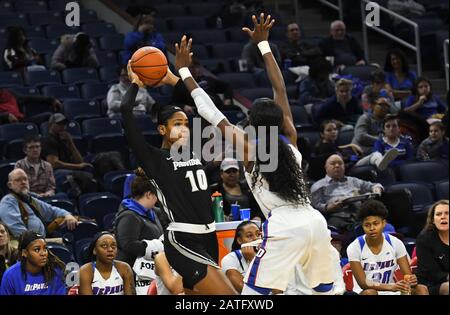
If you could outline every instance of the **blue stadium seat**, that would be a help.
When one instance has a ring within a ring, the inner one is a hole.
[[[100,75],[100,79],[105,82],[110,83],[117,83],[119,79],[119,66],[117,65],[108,65],[110,66],[105,66],[100,68],[99,71]]]
[[[118,63],[118,61],[116,53],[113,51],[97,51],[96,54],[98,62],[100,67],[104,66],[113,65],[117,65]]]
[[[252,102],[257,99],[260,98],[264,97],[273,98],[273,92],[272,88],[264,87],[259,87],[255,88],[250,88],[240,89],[239,92],[241,95],[247,98]]]
[[[65,11],[66,7],[66,3],[70,2],[72,1],[64,0],[48,0],[48,6],[50,10],[55,11]]]
[[[221,58],[225,59],[232,58],[240,58],[244,44],[237,42],[229,42],[227,43],[215,43],[212,47],[213,57],[216,58]]]
[[[79,91],[77,87],[74,85],[54,85],[50,86],[44,86],[41,91],[43,95],[57,98],[62,100],[69,99],[79,99],[80,97]]]
[[[52,54],[57,48],[59,44],[59,42],[55,39],[50,39],[38,38],[40,39],[35,38],[37,39],[31,39],[30,42],[30,46],[36,50],[39,54]]]
[[[223,111],[223,113],[230,122],[230,123],[235,124],[241,121],[246,118],[246,115],[241,111]]]
[[[249,39],[248,35],[244,32],[243,32],[241,28],[235,27],[237,28],[230,28],[225,30],[226,34],[227,33],[230,40],[230,41],[235,42],[240,42],[244,45]]]
[[[42,12],[36,12],[32,14],[29,15],[30,24],[33,25],[40,25],[57,24],[61,24],[63,23],[64,15],[59,11],[46,11]]]
[[[186,16],[186,10],[184,6],[185,5],[177,4],[162,4],[157,6],[158,16],[162,17],[177,16]]]
[[[196,16],[211,16],[219,14],[222,7],[222,3],[208,3],[204,2],[206,3],[196,3],[192,4],[192,3],[187,6],[187,10],[191,15]]]
[[[98,22],[98,17],[96,11],[89,9],[81,9],[80,12],[80,20],[81,24],[96,22]]]
[[[26,84],[32,86],[36,87],[40,87],[46,85],[51,85],[55,84],[57,85],[61,85],[61,79],[58,71],[50,70],[52,71],[46,70],[42,71],[36,71],[26,72],[25,75],[25,80]]]
[[[210,59],[206,59],[200,60],[200,64],[214,74],[226,72],[229,72],[230,70],[229,62],[227,60],[223,59],[209,58]]]
[[[75,261],[74,257],[73,257],[72,253],[65,245],[56,243],[49,242],[48,244],[47,242],[47,249],[50,251],[62,261],[66,264]]]
[[[111,213],[116,213],[121,202],[120,198],[110,193],[106,192],[107,193],[96,193],[84,194],[79,197],[79,206],[80,214],[87,217],[95,219],[98,224],[100,228],[103,228],[103,218],[106,214]]]
[[[88,81],[98,81],[98,77],[96,69],[90,68],[73,68],[69,69],[66,69],[62,71],[63,82],[69,84],[73,84],[84,83]]]
[[[19,86],[23,85],[23,81],[21,76],[19,73],[15,72],[0,72],[0,87],[6,87]]]
[[[358,66],[346,66],[342,72],[343,75],[351,75],[358,78],[363,81],[370,82],[370,74],[377,69],[377,67],[369,65],[362,65]]]
[[[212,29],[214,30],[195,30],[191,32],[190,32],[195,43],[210,44],[214,43],[214,45],[217,43],[224,43],[227,41],[225,33],[221,30],[216,30]]]
[[[201,59],[208,59],[209,57],[209,55],[207,47],[201,44],[199,44],[192,47],[193,56],[196,58]]]
[[[28,22],[25,14],[19,13],[20,14],[14,13],[8,13],[4,14],[3,11],[0,15],[0,27],[17,26],[21,26],[23,27],[28,26]]]
[[[66,131],[74,137],[81,137],[82,135],[81,128],[78,122],[74,121],[69,121],[69,122],[66,126]],[[42,136],[46,137],[48,134],[48,122],[45,122],[40,125],[40,132]]]
[[[116,34],[112,35],[106,35],[99,38],[99,43],[101,48],[105,50],[111,51],[112,50],[122,50],[124,47],[124,36],[121,34]]]
[[[206,29],[206,22],[205,18],[201,17],[187,16],[181,16],[183,17],[178,17],[169,19],[169,23],[172,25],[172,30],[175,31],[198,30],[201,30]]]
[[[381,184],[385,187],[396,183],[397,181],[395,173],[393,169],[389,167],[382,171],[378,171],[377,179],[376,181]]]
[[[436,195],[436,199],[439,200],[445,199],[448,200],[449,198],[449,181],[448,179],[443,181],[437,182],[434,183],[435,187]]]
[[[351,168],[348,172],[348,176],[354,177],[367,181],[375,183],[377,179],[377,171],[375,167],[371,165],[366,165],[362,166],[355,166]]]
[[[75,242],[74,246],[74,250],[75,256],[77,263],[81,266],[89,262],[88,251],[90,245],[93,240],[92,236],[91,238],[87,238],[81,239]]]
[[[8,124],[0,126],[0,144],[3,144],[4,148],[4,156],[8,158],[21,158],[24,154],[22,148],[23,138],[28,135],[37,135],[39,134],[37,126],[33,123],[17,123],[15,124]]]
[[[349,144],[351,143],[354,136],[354,130],[352,129],[350,130],[339,131],[337,142],[338,145],[344,145]]]
[[[16,94],[23,95],[29,95],[36,96],[40,95],[40,93],[39,89],[32,87],[26,87],[22,86],[20,87],[16,86],[18,87],[13,87],[9,88],[10,91]]]
[[[82,239],[91,238],[97,233],[101,230],[100,229],[99,227],[96,223],[92,222],[82,221],[80,222],[79,222],[75,230],[70,231],[66,228],[61,229],[61,233],[63,236],[63,238],[67,238],[72,244],[76,244],[77,241]]]
[[[102,118],[95,119],[91,119],[83,121],[82,125],[83,135],[86,137],[93,137],[102,134],[115,133],[122,134],[122,128],[120,120],[116,119]]]
[[[125,157],[127,150],[126,142],[123,135],[122,128],[119,120],[106,118],[97,118],[95,119],[90,119],[82,122],[83,136],[89,143],[89,151],[92,153],[111,151],[119,151]]]
[[[308,140],[309,144],[312,146],[313,146],[318,142],[320,138],[320,134],[319,131],[309,130],[305,130],[299,133],[298,132],[298,137],[302,137]]]
[[[398,183],[388,187],[387,191],[392,191],[404,189],[409,190],[413,205],[413,211],[421,211],[423,207],[433,203],[434,199],[431,189],[427,184],[421,183]]]
[[[70,200],[62,198],[53,198],[51,197],[47,199],[44,201],[53,206],[61,208],[66,210],[73,214],[77,214],[77,212],[75,208],[75,205]]]
[[[448,164],[443,163],[436,161],[422,161],[420,162],[406,163],[399,166],[397,170],[398,170],[399,179],[402,181],[407,181],[411,182],[415,181],[428,182],[426,183],[436,182],[442,180],[448,179]]]
[[[12,2],[6,1],[2,1],[1,0],[0,5],[1,12],[7,13],[14,12],[14,6],[13,8]]]
[[[110,23],[98,22],[94,23],[87,23],[82,25],[82,31],[87,33],[88,34],[92,37],[98,37],[116,33],[116,31],[114,25]]]
[[[31,25],[33,26],[28,26],[24,28],[25,32],[27,35],[28,39],[37,38],[46,38],[46,35],[45,30],[42,26],[38,25]]]
[[[106,98],[109,87],[107,83],[103,82],[90,82],[83,84],[81,87],[81,96],[85,99],[92,99],[101,100]]]
[[[293,116],[294,124],[296,128],[310,127],[312,126],[309,120],[309,118],[308,114],[303,106],[290,106],[292,115]]]
[[[2,190],[5,194],[8,190],[7,184],[8,178],[8,174],[13,170],[15,166],[15,162],[12,162],[0,161],[0,190]],[[1,145],[0,143],[0,147],[1,149]],[[1,156],[1,151],[0,154]]]
[[[108,231],[111,231],[114,227],[114,222],[116,217],[116,213],[108,213],[110,214],[106,214],[103,218],[103,228]]]
[[[105,190],[113,193],[117,196],[122,196],[123,194],[123,187],[125,180],[127,177],[132,175],[132,172],[127,170],[123,170],[125,171],[114,171],[106,173],[103,178],[103,182],[104,188]]]
[[[58,39],[61,35],[70,34],[75,34],[81,31],[81,27],[69,27],[64,24],[60,23],[62,24],[50,24],[46,26],[46,30],[47,36],[50,39]]]
[[[252,88],[256,88],[257,86],[252,74],[248,73],[223,73],[218,75],[218,78],[230,84],[233,88],[237,89]]]
[[[18,12],[31,13],[35,13],[48,11],[47,1],[41,1],[21,0],[16,0],[14,4],[15,7]]]
[[[101,116],[100,105],[94,100],[68,100],[63,103],[64,108],[63,110],[66,117],[70,120],[83,121],[81,120],[87,119],[96,118]]]

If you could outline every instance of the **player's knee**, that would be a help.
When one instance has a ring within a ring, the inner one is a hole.
[[[414,289],[414,295],[429,295],[429,293],[428,288],[424,285],[419,285],[421,284],[417,285]]]
[[[448,281],[444,283],[443,283],[440,288],[439,294],[442,295],[449,295],[449,283]]]

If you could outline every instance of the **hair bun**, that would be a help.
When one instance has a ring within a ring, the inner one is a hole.
[[[134,174],[139,177],[143,177],[147,178],[147,176],[144,170],[140,167],[138,167],[135,171],[134,169]]]

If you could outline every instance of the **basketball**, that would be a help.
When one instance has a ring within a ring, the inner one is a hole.
[[[133,54],[131,60],[130,64],[133,71],[145,85],[150,86],[155,86],[163,79],[167,72],[168,63],[166,58],[163,52],[157,48],[151,46],[147,46],[139,49]]]

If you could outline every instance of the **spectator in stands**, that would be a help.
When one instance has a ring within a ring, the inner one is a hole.
[[[131,58],[134,52],[140,48],[146,46],[151,46],[155,47],[159,49],[165,53],[166,49],[165,41],[163,35],[156,30],[154,22],[155,17],[151,14],[141,14],[138,19],[133,31],[126,34],[124,41],[125,49],[122,56],[122,64],[126,65]]]
[[[81,32],[74,35],[68,35],[62,36],[60,44],[53,54],[51,62],[51,68],[57,70],[63,70],[67,68],[78,68],[82,67],[97,68],[99,64],[89,35],[85,33]]]
[[[363,112],[356,98],[352,96],[351,92],[352,88],[352,80],[340,79],[336,84],[335,91],[335,95],[323,102],[315,113],[314,118],[315,122],[318,124],[327,119],[334,119],[339,121],[345,125],[354,125],[359,117]]]
[[[248,71],[253,73],[257,73],[263,71],[265,67],[264,61],[260,52],[257,46],[253,41],[249,40],[247,44],[243,48],[241,58],[246,61]],[[276,60],[279,65],[281,64],[281,56],[277,45],[272,42],[269,42],[270,47],[273,54]]]
[[[243,280],[249,266],[257,252],[257,246],[240,247],[242,244],[249,243],[261,239],[261,232],[258,226],[253,221],[243,221],[237,226],[233,242],[231,248],[231,252],[222,258],[221,264],[222,270],[226,275],[237,291],[241,294],[244,284]]]
[[[390,108],[391,104],[387,98],[382,97],[375,100],[371,103],[371,109],[373,110],[367,112],[360,116],[356,124],[355,129],[354,137],[352,142],[358,145],[363,151],[363,155],[367,155],[371,153],[373,149],[374,144],[379,138],[383,131],[383,121],[386,115],[390,112]]]
[[[53,97],[40,96],[24,95],[19,95],[7,89],[0,88],[0,112],[3,116],[3,123],[15,123],[21,121],[33,121],[35,117],[26,117],[22,110],[24,104],[37,103],[48,104],[48,106],[52,108],[54,112],[58,111],[63,107],[60,101]]]
[[[397,49],[392,49],[394,50],[389,51],[386,56],[384,69],[386,76],[386,80],[388,87],[392,92],[395,100],[402,100],[407,97],[410,96],[416,79],[416,73],[409,70],[409,65],[405,56],[401,50]]]
[[[449,200],[440,200],[434,204],[429,208],[426,225],[424,229],[417,238],[416,243],[418,264],[417,273],[419,283],[427,286],[429,291],[430,295],[449,295]]]
[[[42,157],[51,164],[54,170],[61,169],[78,170],[82,170],[86,168],[92,168],[92,165],[84,162],[80,153],[74,144],[72,136],[65,129],[68,122],[67,118],[62,113],[55,113],[49,119],[48,130],[49,132],[48,137],[43,139],[42,144],[43,144]]]
[[[85,264],[80,268],[79,273],[80,284],[79,291],[79,295],[136,295],[135,291],[133,273],[129,265],[124,262],[116,260],[117,250],[117,243],[115,237],[111,233],[103,231],[97,234],[91,243],[88,250],[91,262]]]
[[[18,71],[24,73],[27,69],[28,71],[39,70],[45,70],[45,66],[41,66],[43,65],[42,59],[39,55],[29,44],[25,32],[23,28],[18,26],[13,26],[8,28],[8,37],[6,47],[3,53],[3,59],[9,70]]]
[[[11,235],[8,228],[4,223],[0,221],[0,284],[1,286],[2,278],[4,273],[8,268],[16,263],[18,257],[18,253],[16,248],[12,247],[10,243],[11,239]]]
[[[314,59],[322,55],[319,47],[301,40],[301,34],[300,29],[297,23],[291,23],[287,25],[286,34],[286,40],[280,45],[280,49],[281,57],[283,62],[288,59],[291,60],[291,66],[295,67],[298,66],[310,65],[313,59]]]
[[[423,77],[419,77],[415,82],[412,91],[412,95],[408,97],[405,103],[404,110],[407,112],[415,113],[419,115],[425,119],[433,118],[437,114],[441,114],[440,117],[441,119],[447,107],[440,99],[439,97],[432,92],[431,82],[427,79]]]
[[[390,106],[394,105],[394,97],[391,90],[386,82],[386,78],[385,73],[381,70],[374,70],[370,76],[371,84],[367,85],[364,89],[362,96],[362,107],[364,111],[368,111],[378,98],[384,98],[388,101]]]
[[[425,161],[428,160],[449,160],[449,141],[445,134],[445,127],[443,123],[439,121],[431,123],[429,130],[429,137],[423,141],[419,146],[417,152],[417,159]]]
[[[322,212],[326,218],[329,225],[331,225],[344,232],[348,231],[352,231],[356,222],[355,209],[355,205],[342,202],[347,198],[366,193],[376,193],[381,194],[383,190],[382,184],[368,182],[354,177],[345,176],[345,168],[343,159],[340,155],[334,154],[327,159],[325,165],[326,177],[316,182],[311,188],[312,204],[314,208]]]
[[[41,159],[41,140],[39,136],[35,135],[32,135],[25,138],[23,144],[23,149],[27,157],[16,162],[15,167],[24,170],[28,177],[30,186],[30,191],[36,194],[40,197],[50,197],[55,195],[55,189],[56,185],[51,164]]]
[[[323,58],[316,58],[310,65],[308,77],[302,80],[299,85],[299,99],[300,105],[304,105],[308,112],[311,106],[318,105],[334,95],[335,91],[335,83],[330,79],[330,75],[333,71],[331,63]]]
[[[398,155],[394,161],[390,162],[389,166],[394,166],[399,165],[405,162],[414,158],[414,149],[410,138],[405,136],[401,135],[397,116],[392,115],[388,114],[384,119],[383,124],[383,132],[384,136],[380,136],[380,138],[376,141],[374,145],[373,150],[378,152],[384,155],[388,151],[394,148],[398,150]]]
[[[141,293],[146,294],[148,288],[154,275],[154,269],[142,268],[142,262],[153,265],[153,259],[152,252],[147,249],[149,242],[160,242],[162,249],[162,244],[158,239],[164,232],[158,217],[155,213],[154,208],[157,201],[157,191],[155,187],[142,169],[138,168],[135,172],[136,176],[131,185],[131,194],[130,198],[124,199],[119,208],[115,221],[115,234],[117,239],[118,251],[117,258],[133,267],[136,275],[136,280],[135,285],[139,295]]]
[[[335,68],[342,69],[346,66],[361,65],[367,64],[365,63],[363,51],[356,39],[346,33],[346,26],[343,21],[337,20],[330,24],[330,36],[320,43],[320,47],[324,56],[330,56],[334,57],[334,64]]]
[[[240,208],[251,208],[251,218],[261,221],[264,217],[257,203],[249,189],[248,184],[240,182],[240,173],[238,161],[232,158],[226,158],[221,162],[220,169],[220,181],[216,188],[214,185],[211,190],[217,190],[223,195],[223,210],[225,215],[232,221],[231,215],[231,204],[239,204]]]
[[[119,70],[119,83],[111,86],[107,94],[107,101],[108,109],[107,113],[110,118],[117,118],[121,116],[120,111],[120,105],[123,97],[131,84],[131,83],[128,77],[126,66],[122,66]],[[136,115],[141,115],[150,114],[151,108],[156,101],[153,99],[145,88],[140,88],[137,95],[136,102],[138,105],[133,108],[133,113]]]
[[[50,251],[47,248],[47,244],[44,236],[31,231],[26,231],[20,236],[19,245],[19,261],[8,269],[4,274],[0,290],[0,295],[66,295],[66,290],[64,280],[64,274],[65,266],[63,262]]]
[[[382,202],[374,200],[369,200],[362,205],[358,211],[358,219],[362,222],[362,226],[365,234],[354,240],[347,248],[347,252],[351,268],[353,275],[356,280],[353,290],[362,295],[378,295],[399,294],[428,295],[428,291],[425,286],[418,284],[416,275],[412,274],[408,259],[408,254],[402,241],[396,237],[383,232],[387,223],[388,211]],[[394,274],[399,267],[405,279],[399,281],[395,281]]]
[[[164,252],[160,252],[154,257],[156,279],[157,295],[184,295],[184,290],[182,281],[182,277],[171,267],[168,261]]]
[[[201,65],[198,61],[194,60],[189,68],[194,78],[202,88],[206,91],[213,101],[218,108],[222,111],[227,111],[234,110],[241,111],[241,108],[235,105],[233,99],[233,90],[230,84],[226,82],[205,74],[201,69]],[[218,94],[223,94],[223,101]]]
[[[67,224],[68,229],[72,230],[77,226],[77,221],[68,211],[51,205],[34,197],[30,190],[27,174],[21,169],[15,169],[8,174],[8,186],[10,193],[2,198],[0,202],[0,220],[4,222],[10,229],[14,237],[19,237],[25,231],[29,230],[34,231],[44,236],[46,235],[46,225],[54,220],[58,217],[64,217],[63,223]]]

